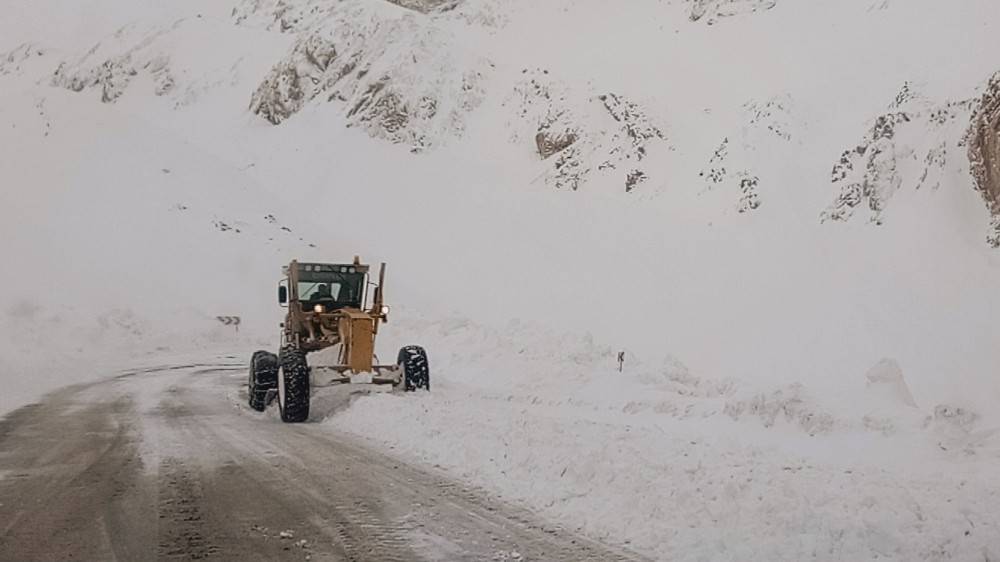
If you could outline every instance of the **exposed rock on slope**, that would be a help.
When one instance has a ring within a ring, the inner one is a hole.
[[[323,25],[301,36],[290,53],[274,67],[252,96],[250,109],[273,124],[282,123],[315,99],[342,104],[350,124],[363,127],[372,137],[410,146],[413,151],[420,151],[449,136],[460,136],[464,129],[466,114],[478,106],[483,96],[480,86],[485,61],[462,59],[459,49],[450,43],[450,35],[427,17],[403,14],[398,17],[382,17],[361,9],[333,12]]]
[[[225,60],[224,67],[210,70],[196,80],[187,67],[178,68],[174,63],[173,55],[179,45],[201,40],[211,32],[198,17],[178,20],[168,27],[148,28],[135,25],[126,26],[100,41],[78,59],[61,62],[51,76],[51,85],[79,92],[98,89],[103,103],[114,103],[142,76],[144,85],[152,84],[149,94],[173,98],[177,106],[184,105],[197,97],[196,86],[213,87],[225,82],[222,77],[225,72],[232,72],[233,61]]]
[[[232,16],[237,24],[260,23],[268,29],[286,32],[295,32],[312,27],[318,22],[322,22],[328,14],[342,8],[339,3],[326,0],[244,0],[232,9]],[[383,0],[388,3],[424,14],[439,11],[452,10],[460,4],[462,0]]]
[[[987,83],[981,97],[961,101],[933,102],[916,93],[910,84],[905,84],[885,114],[878,116],[864,138],[854,147],[845,151],[833,168],[831,181],[841,188],[839,196],[823,214],[823,220],[849,220],[860,206],[867,208],[869,220],[877,225],[883,222],[888,201],[901,189],[909,187],[938,189],[942,185],[946,171],[965,171],[965,158],[950,156],[966,146],[972,176],[993,217],[987,239],[991,246],[1000,248],[1000,72]]]
[[[822,215],[823,220],[847,221],[860,206],[867,207],[870,222],[882,224],[888,202],[898,190],[905,187],[938,189],[949,161],[949,154],[960,147],[963,127],[970,110],[969,101],[935,103],[914,92],[910,84],[905,84],[889,108],[888,112],[877,117],[866,134],[856,146],[844,151],[840,159],[833,167],[831,179],[833,184],[840,187],[840,193],[834,202]]]
[[[31,59],[44,56],[46,53],[45,49],[29,43],[25,43],[16,47],[12,50],[6,53],[0,54],[0,76],[20,73],[22,64]]]
[[[743,105],[743,117],[746,124],[732,136],[724,138],[712,154],[707,165],[699,174],[708,189],[725,188],[737,193],[739,198],[736,207],[740,214],[758,209],[763,202],[759,192],[761,179],[756,170],[759,154],[771,152],[780,153],[787,151],[788,145],[792,140],[792,99],[785,94],[761,102],[751,101]]]
[[[459,0],[386,0],[392,3],[405,8],[415,10],[424,13],[428,13],[435,10],[444,10],[453,9],[459,4]]]
[[[718,20],[738,15],[755,13],[769,10],[777,5],[777,0],[690,0],[691,5],[690,18],[693,22],[703,21],[709,25],[715,24]]]
[[[988,242],[994,247],[1000,247],[1000,71],[990,81],[983,96],[977,101],[972,118],[972,124],[968,134],[968,147],[972,174],[979,190],[993,215]]]
[[[580,93],[550,76],[547,70],[524,71],[524,78],[515,85],[502,104],[511,112],[507,125],[511,129],[510,140],[516,144],[525,143],[528,138],[532,139],[540,159],[552,161],[552,167],[544,174],[545,182],[559,189],[577,190],[593,176],[614,174],[619,177],[626,192],[632,191],[649,178],[643,163],[651,150],[669,149],[666,136],[658,122],[638,103],[615,93]]]
[[[137,59],[130,53],[92,63],[87,62],[76,65],[61,64],[56,70],[52,79],[53,85],[60,86],[78,92],[92,88],[99,88],[101,92],[101,102],[112,103],[121,96],[135,77],[142,71],[148,72],[153,78],[156,85],[154,91],[155,95],[163,95],[170,92],[176,84],[170,71],[168,58],[160,57],[147,60]]]

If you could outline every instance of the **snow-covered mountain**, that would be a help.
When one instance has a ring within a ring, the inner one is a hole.
[[[0,258],[10,266],[0,301],[0,371],[9,389],[5,410],[75,376],[46,366],[121,361],[123,355],[259,345],[274,341],[279,313],[272,300],[280,265],[292,258],[334,260],[356,255],[389,262],[389,299],[396,308],[384,345],[425,341],[443,383],[428,400],[398,405],[390,396],[361,400],[331,420],[340,427],[371,428],[373,418],[420,416],[424,423],[375,433],[375,438],[537,508],[552,517],[667,559],[970,559],[1000,556],[996,487],[985,474],[998,459],[1000,313],[1000,169],[998,163],[1000,8],[994,0],[850,0],[823,3],[798,0],[412,0],[12,1],[0,23],[0,237]],[[213,317],[232,314],[245,318],[239,340]],[[629,357],[620,375],[614,359],[622,349]],[[601,461],[579,464],[580,450]]]
[[[844,220],[863,202],[872,221],[879,224],[896,189],[940,186],[934,176],[968,169],[961,146],[996,64],[978,54],[992,45],[988,2],[971,2],[944,8],[932,3],[849,2],[830,9],[779,3],[775,0],[671,2],[639,1],[611,15],[602,3],[457,2],[344,2],[247,0],[236,4],[228,16],[218,7],[210,24],[200,13],[179,9],[169,24],[134,19],[81,52],[64,55],[50,74],[50,84],[78,91],[97,89],[104,103],[113,103],[141,76],[153,83],[143,94],[165,97],[177,108],[191,104],[202,92],[232,81],[251,35],[237,29],[262,30],[288,37],[267,56],[253,58],[270,64],[270,71],[257,77],[254,92],[243,92],[253,113],[277,125],[308,109],[338,114],[346,124],[415,152],[467,140],[470,122],[508,142],[498,148],[542,161],[534,166],[548,185],[576,190],[604,188],[652,193],[696,187],[723,191],[741,214],[767,205],[761,190],[784,194],[767,179],[792,169],[830,195],[830,209],[801,209],[823,219]],[[5,56],[5,75],[47,52],[35,41],[18,45]],[[822,155],[834,136],[843,137],[849,126],[854,134],[823,157],[823,170],[787,165],[805,155]],[[630,24],[626,38],[599,29],[598,24]],[[951,41],[944,28],[962,29],[962,41]],[[935,40],[922,33],[924,21],[935,23]],[[209,40],[213,45],[211,55],[198,47]],[[229,24],[223,35],[214,27]]]

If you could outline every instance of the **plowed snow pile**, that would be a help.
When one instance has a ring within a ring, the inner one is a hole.
[[[12,409],[53,388],[169,354],[275,346],[280,311],[272,300],[281,265],[292,258],[332,261],[354,256],[389,262],[388,300],[395,308],[378,352],[391,357],[400,344],[423,343],[430,352],[435,390],[427,396],[362,396],[324,422],[369,438],[406,458],[427,462],[570,526],[664,560],[1000,560],[1000,413],[1000,271],[996,112],[1000,6],[995,1],[859,0],[820,3],[795,0],[551,0],[297,0],[155,1],[149,0],[12,0],[0,20],[0,257],[8,266],[0,301],[0,410]],[[241,315],[239,335],[215,318]]]

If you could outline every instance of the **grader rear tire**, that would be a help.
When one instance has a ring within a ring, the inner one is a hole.
[[[269,390],[276,388],[278,372],[278,357],[272,353],[263,350],[255,352],[252,356],[249,371],[248,392],[248,403],[253,410],[261,412],[267,408],[266,397]]]
[[[303,351],[292,348],[287,348],[282,350],[279,360],[280,366],[280,371],[278,375],[278,399],[281,421],[288,423],[301,423],[308,419],[310,407],[310,370],[306,360],[306,355]]]
[[[404,391],[411,392],[421,389],[430,390],[430,380],[429,365],[426,352],[421,346],[407,346],[400,349],[397,359],[397,364],[402,368],[404,377],[403,383]]]

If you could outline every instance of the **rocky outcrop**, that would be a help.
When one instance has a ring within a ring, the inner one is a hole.
[[[904,85],[885,113],[877,117],[857,145],[844,151],[831,170],[831,182],[841,190],[834,202],[822,215],[822,220],[847,221],[860,209],[866,209],[870,222],[882,225],[891,199],[900,189],[939,189],[947,173],[965,174],[966,165],[992,217],[986,240],[992,247],[1000,247],[1000,71],[987,82],[981,96],[967,100],[940,102],[925,99],[908,83]]]
[[[142,72],[150,73],[155,85],[153,93],[159,97],[172,91],[175,85],[175,81],[169,69],[169,61],[164,57],[157,57],[147,60],[136,60],[130,53],[90,64],[72,65],[61,63],[52,76],[52,84],[78,92],[94,88],[101,90],[101,102],[106,103],[113,103],[124,93],[134,78]]]
[[[171,27],[151,30],[135,26],[126,26],[93,46],[85,55],[74,61],[62,61],[51,76],[51,85],[79,92],[93,89],[100,90],[102,103],[113,103],[124,94],[136,77],[142,74],[149,75],[154,86],[152,93],[157,96],[163,96],[174,92],[177,85],[169,57],[164,52],[169,41],[168,36],[189,22],[181,19]]]
[[[971,165],[970,169],[978,190],[981,194],[993,216],[988,242],[994,247],[1000,247],[1000,71],[989,82],[983,95],[976,101],[972,117],[971,126],[967,136],[968,152]]]
[[[291,1],[287,0],[242,0],[232,11],[232,18],[237,25],[253,24],[261,25],[269,29],[289,33],[306,32],[325,20],[336,11],[343,9],[337,2]],[[385,2],[423,14],[452,11],[463,4],[462,0],[384,0]]]
[[[886,113],[877,116],[866,133],[856,145],[844,151],[832,168],[831,183],[841,189],[832,205],[822,214],[821,220],[846,221],[851,219],[858,209],[866,209],[869,221],[877,225],[883,223],[889,201],[901,189],[908,187],[916,189],[939,189],[951,155],[961,144],[961,127],[970,106],[968,101],[937,103],[923,97],[907,83],[902,87]]]
[[[691,5],[689,18],[694,22],[703,22],[708,25],[712,25],[723,19],[736,16],[766,11],[771,9],[777,4],[777,0],[689,0]]]
[[[644,164],[649,151],[658,148],[670,149],[666,136],[661,127],[640,104],[614,92],[594,94],[576,91],[553,77],[545,69],[523,70],[524,79],[515,84],[512,91],[503,102],[509,113],[510,141],[519,145],[530,135],[541,160],[552,160],[552,167],[543,176],[548,184],[558,189],[578,190],[587,183],[606,175],[618,176],[614,181],[627,192],[633,191],[650,178]]]
[[[833,206],[825,214],[825,219],[845,221],[852,216],[856,208],[863,204],[870,210],[872,223],[881,224],[886,202],[902,184],[902,176],[897,166],[899,152],[894,140],[897,129],[911,122],[912,118],[906,111],[880,115],[867,134],[855,148],[844,152],[832,170],[832,183],[844,185]]]
[[[423,13],[429,13],[438,10],[444,11],[445,10],[454,9],[460,2],[460,0],[386,0],[389,2],[396,5]]]
[[[543,160],[548,158],[568,148],[577,141],[577,135],[571,132],[553,133],[542,129],[535,137],[536,144],[539,154]]]
[[[46,50],[36,45],[29,43],[25,43],[17,47],[6,53],[0,54],[0,77],[7,75],[20,73],[24,64],[32,59],[41,57],[46,54]]]
[[[483,96],[480,86],[485,61],[463,58],[462,51],[451,44],[451,35],[436,25],[433,19],[414,15],[389,19],[363,9],[333,11],[319,27],[301,35],[291,51],[277,63],[253,93],[250,104],[250,110],[275,125],[281,124],[311,103],[333,103],[341,108],[350,126],[361,127],[373,137],[408,146],[415,153],[463,133],[466,115],[478,106]]]
[[[708,190],[725,189],[732,193],[739,193],[736,207],[737,213],[749,213],[761,207],[762,199],[760,194],[761,178],[755,170],[759,167],[760,154],[784,152],[792,140],[793,104],[789,95],[779,95],[763,101],[749,101],[742,106],[744,124],[720,142],[699,175]]]
[[[281,123],[302,109],[304,105],[327,89],[335,85],[338,81],[356,70],[356,61],[338,59],[337,47],[330,41],[315,34],[296,44],[292,52],[283,60],[274,66],[272,70],[252,96],[250,108],[253,112],[276,125]],[[335,62],[339,62],[336,68],[332,66]]]

